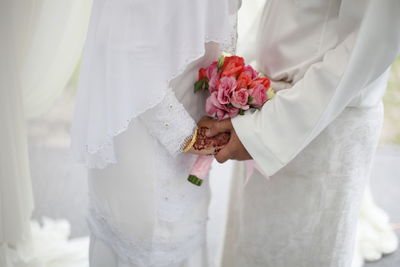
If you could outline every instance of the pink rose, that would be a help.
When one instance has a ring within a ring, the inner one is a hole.
[[[225,118],[227,113],[224,105],[220,104],[217,98],[217,92],[215,91],[210,94],[210,95],[206,100],[206,104],[205,109],[207,113],[208,114],[214,116],[219,120]]]
[[[219,120],[230,118],[237,116],[239,112],[239,109],[235,107],[228,108],[224,105],[220,104],[217,98],[217,92],[214,92],[207,98],[206,103],[206,109],[205,107],[207,114],[208,114],[215,117]]]
[[[265,102],[267,101],[266,89],[263,84],[259,84],[253,88],[248,90],[251,99],[248,103],[255,107],[262,107]]]
[[[217,98],[220,104],[229,104],[231,101],[231,97],[234,90],[236,89],[237,85],[235,78],[231,77],[224,77],[220,79],[220,83],[218,87],[218,91]]]
[[[219,83],[218,64],[217,60],[216,62],[215,60],[206,70],[206,75],[209,80],[209,91],[212,92],[217,90]]]
[[[227,117],[232,118],[238,115],[239,113],[239,108],[231,107],[233,108],[226,108],[227,112],[225,118]]]
[[[244,67],[243,72],[247,74],[252,80],[258,77],[259,73],[253,69],[250,65],[248,65]]]
[[[243,89],[238,90],[233,92],[232,99],[232,105],[237,108],[239,108],[243,110],[245,110],[249,109],[249,105],[247,105],[248,97],[249,97],[249,93],[247,89],[241,88]]]

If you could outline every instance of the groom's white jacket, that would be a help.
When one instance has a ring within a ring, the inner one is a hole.
[[[371,107],[379,104],[386,87],[388,69],[400,50],[400,1],[396,0],[328,0],[324,1],[286,0],[269,0],[266,4],[260,26],[258,43],[259,47],[257,58],[261,71],[273,81],[272,85],[273,89],[281,89],[273,99],[267,102],[261,110],[232,119],[233,126],[243,144],[264,172],[268,175],[273,175],[288,163],[303,149],[347,107]]]

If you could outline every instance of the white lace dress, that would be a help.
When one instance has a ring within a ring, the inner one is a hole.
[[[138,266],[205,266],[207,258],[204,250],[209,196],[209,189],[207,184],[203,187],[195,187],[186,180],[195,158],[192,154],[180,153],[173,157],[160,140],[174,149],[179,148],[179,143],[172,139],[177,135],[168,135],[169,128],[182,129],[181,141],[186,138],[185,134],[192,132],[195,126],[194,121],[200,117],[203,107],[197,96],[193,98],[190,87],[194,77],[191,73],[201,64],[197,61],[184,75],[184,79],[179,81],[179,86],[176,91],[181,102],[177,101],[174,94],[171,90],[162,102],[133,121],[128,129],[114,139],[114,148],[116,152],[117,163],[109,165],[103,169],[89,169],[89,178],[90,206],[88,221],[92,233],[90,255],[91,266]],[[214,44],[214,49],[204,60],[210,60],[219,54]],[[183,102],[194,119],[188,119],[182,104]],[[196,265],[188,265],[193,256],[196,260]],[[154,138],[158,135],[160,139]]]
[[[181,153],[181,148],[192,135],[197,122],[204,113],[204,99],[198,94],[193,94],[193,85],[197,78],[199,68],[207,66],[219,57],[222,51],[233,52],[236,40],[236,14],[239,2],[235,0],[195,0],[191,1],[173,0],[95,0],[87,40],[78,91],[73,129],[72,149],[78,160],[86,164],[89,169],[90,206],[88,220],[91,232],[90,263],[92,267],[103,266],[107,267],[206,266],[205,242],[209,189],[207,183],[201,187],[193,186],[186,179],[196,158],[193,154]]]

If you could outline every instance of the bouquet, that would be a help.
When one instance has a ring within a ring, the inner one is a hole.
[[[214,61],[206,68],[201,68],[199,71],[198,79],[194,85],[194,92],[205,92],[209,94],[207,98],[205,107],[206,113],[218,120],[221,120],[234,117],[238,115],[244,115],[248,110],[255,109],[260,109],[269,98],[270,81],[267,77],[263,77],[249,65],[245,65],[243,57],[233,56],[226,57],[222,55],[218,61]],[[214,158],[212,155],[199,155],[188,178],[191,183],[200,186],[210,170],[212,162]],[[210,144],[216,148],[214,153],[218,151],[221,147],[229,141],[229,133],[217,135],[214,139],[201,138],[202,142],[194,148],[200,150]],[[203,127],[199,129],[197,134],[204,138],[207,128]]]

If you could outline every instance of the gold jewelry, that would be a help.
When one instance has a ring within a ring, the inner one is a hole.
[[[194,133],[193,133],[191,141],[187,144],[183,150],[183,152],[187,152],[192,148],[195,143],[197,139],[197,135],[198,129],[197,127],[194,131]]]

